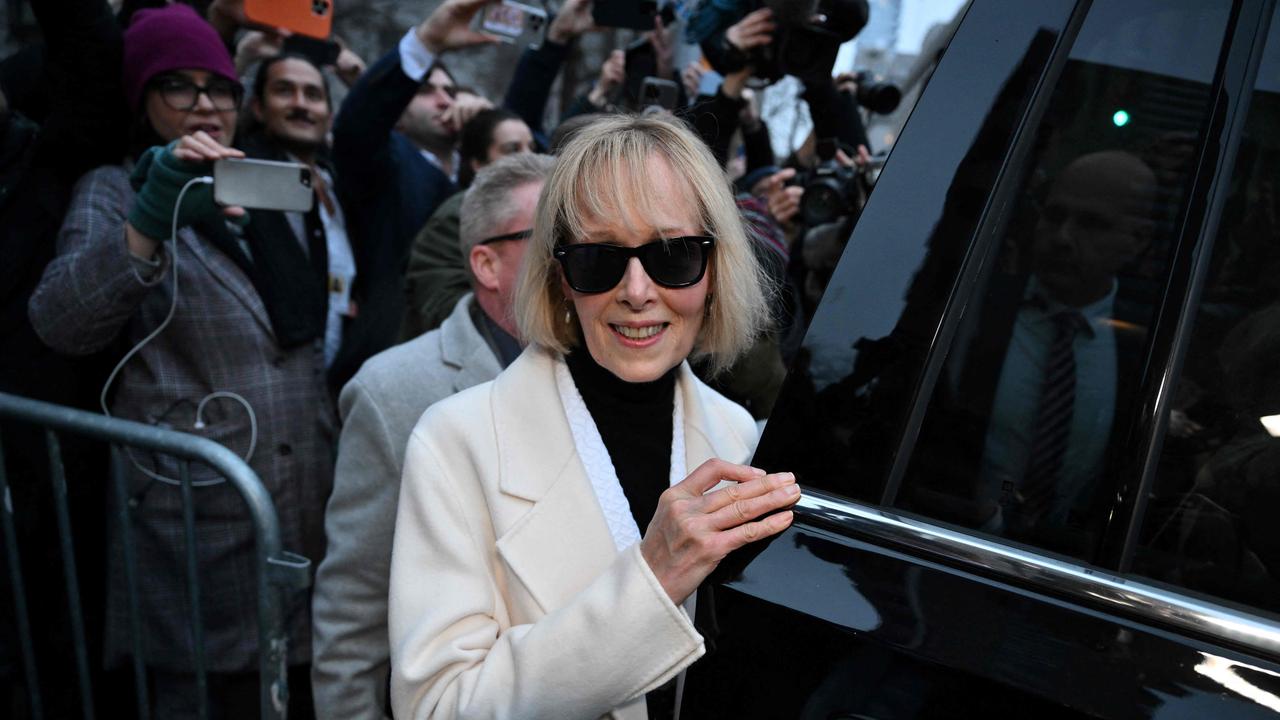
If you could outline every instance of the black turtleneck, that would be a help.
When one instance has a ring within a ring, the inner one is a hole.
[[[574,381],[596,425],[613,464],[639,530],[643,535],[656,510],[659,497],[669,486],[674,390],[677,367],[652,382],[634,383],[624,381],[596,363],[586,348],[578,348],[568,355],[566,361]]]

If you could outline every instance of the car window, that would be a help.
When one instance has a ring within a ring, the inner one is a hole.
[[[880,499],[936,326],[943,314],[954,277],[952,262],[964,257],[1021,120],[1076,4],[1075,0],[992,0],[971,6],[897,142],[849,239],[838,241],[843,253],[827,286],[760,441],[754,461],[762,467],[795,472],[803,484],[871,503]]]
[[[1131,444],[1127,436],[1149,355],[1149,346],[1182,225],[1210,111],[1211,88],[1231,10],[1229,0],[1100,0],[1093,2],[1038,123],[1032,127],[1031,151],[1012,170],[1016,187],[1006,211],[993,216],[993,240],[982,255],[972,291],[954,301],[963,311],[932,392],[894,505],[922,515],[1092,561],[1115,506],[1117,479]]]
[[[1133,571],[1156,579],[1272,611],[1280,611],[1280,523],[1275,522],[1280,503],[1280,187],[1280,23],[1273,17],[1235,165],[1182,369],[1171,403],[1171,416],[1138,541]]]

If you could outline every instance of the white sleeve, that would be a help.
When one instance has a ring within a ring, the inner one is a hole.
[[[402,69],[407,76],[416,81],[421,82],[434,64],[437,58],[432,52],[428,50],[418,37],[416,27],[410,29],[401,39],[398,47]]]
[[[393,712],[399,718],[534,718],[599,717],[661,685],[705,653],[704,643],[683,611],[672,603],[634,545],[618,555],[602,574],[561,607],[531,623],[507,627],[509,614],[503,586],[519,580],[499,573],[491,525],[479,485],[464,469],[450,468],[431,444],[435,433],[423,432],[424,422],[412,436],[407,451],[392,557],[389,624],[390,628]]]

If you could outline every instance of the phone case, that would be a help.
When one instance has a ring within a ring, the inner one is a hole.
[[[244,0],[244,11],[246,16],[255,23],[271,27],[284,28],[296,33],[320,39],[327,39],[331,32],[333,9],[333,0]]]
[[[311,180],[311,170],[307,166],[295,163],[248,159],[224,159],[214,163],[214,199],[221,205],[285,211],[308,212],[312,208],[315,198]]]
[[[499,4],[487,5],[483,7],[477,17],[474,27],[478,31],[498,36],[508,43],[524,46],[541,44],[548,24],[547,14],[543,9],[511,0],[507,0]]]

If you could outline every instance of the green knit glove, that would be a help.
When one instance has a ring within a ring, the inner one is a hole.
[[[166,146],[154,146],[143,153],[130,176],[130,181],[137,193],[128,217],[129,223],[143,235],[158,240],[166,240],[171,238],[175,206],[183,187],[192,179],[212,174],[210,163],[195,163],[180,159],[173,154],[175,141]],[[188,189],[178,211],[178,226],[202,225],[223,219],[222,209],[213,201],[212,185],[208,184],[197,184]],[[242,225],[248,222],[247,216],[243,218],[228,218]]]

